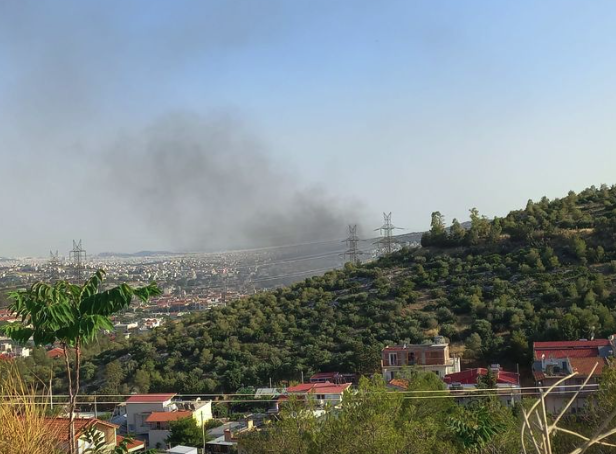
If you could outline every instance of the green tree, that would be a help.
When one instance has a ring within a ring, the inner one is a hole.
[[[151,384],[150,375],[148,371],[142,368],[137,371],[135,375],[134,382],[138,389],[140,393],[148,393]]]
[[[104,390],[105,394],[120,394],[120,386],[125,377],[125,373],[119,360],[115,360],[105,365],[104,376],[105,383]]]
[[[200,428],[196,420],[190,416],[186,418],[182,418],[178,420],[170,422],[170,435],[166,440],[171,446],[182,445],[194,447],[201,447],[208,441],[207,437],[204,433],[202,428]]]
[[[482,346],[483,344],[481,336],[475,332],[470,335],[465,341],[465,355],[472,358],[476,358],[480,356],[482,351]],[[466,352],[468,350],[468,355]]]
[[[101,289],[105,274],[104,270],[99,270],[82,285],[73,284],[67,281],[60,281],[52,285],[41,282],[35,283],[30,289],[11,293],[11,303],[8,309],[21,320],[3,328],[5,334],[15,341],[24,344],[31,340],[37,345],[48,345],[58,342],[63,350],[69,390],[69,452],[76,453],[74,424],[76,400],[79,392],[82,348],[96,338],[102,330],[114,330],[110,318],[114,314],[128,307],[135,296],[145,302],[151,296],[160,294],[158,287],[153,283],[146,287],[134,288],[126,284],[107,290]]]
[[[445,226],[444,216],[438,211],[432,213],[431,218],[431,227],[430,231],[431,239],[434,244],[441,245],[443,244],[446,238],[447,234]]]
[[[512,332],[510,344],[511,351],[515,360],[522,364],[527,362],[529,358],[529,343],[527,338],[525,334],[521,330],[517,330]]]
[[[457,246],[463,244],[466,234],[467,233],[458,220],[454,218],[449,232],[449,239],[451,243]]]

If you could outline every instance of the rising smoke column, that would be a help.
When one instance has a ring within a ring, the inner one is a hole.
[[[275,166],[268,157],[261,143],[236,116],[219,114],[206,117],[187,113],[177,113],[164,116],[140,133],[124,136],[102,155],[102,166],[106,184],[117,200],[126,203],[170,244],[183,250],[210,250],[226,248],[253,247],[320,241],[343,238],[348,223],[356,222],[360,215],[356,202],[345,204],[317,187],[307,189],[300,186],[301,176],[298,170]]]

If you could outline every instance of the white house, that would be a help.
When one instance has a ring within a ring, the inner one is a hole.
[[[134,433],[140,435],[147,434],[150,428],[146,421],[150,414],[154,412],[177,411],[177,406],[171,401],[176,394],[145,394],[143,395],[134,395],[125,401],[127,420],[127,429],[129,433]]]

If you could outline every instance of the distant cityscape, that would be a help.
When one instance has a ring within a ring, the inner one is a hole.
[[[0,322],[13,321],[6,308],[8,291],[27,287],[38,281],[52,282],[58,280],[68,280],[74,282],[86,278],[99,268],[107,272],[106,285],[113,286],[122,282],[138,286],[155,280],[163,291],[163,295],[122,314],[115,320],[116,331],[128,337],[133,333],[148,330],[161,324],[164,319],[176,318],[189,313],[227,304],[236,299],[262,291],[286,285],[342,267],[349,260],[347,240],[334,240],[284,246],[214,253],[202,253],[142,252],[133,254],[103,253],[91,256],[80,255],[77,263],[74,251],[63,257],[57,252],[50,252],[49,257],[0,258]],[[379,255],[382,240],[363,240],[356,246],[357,261],[368,262]],[[421,234],[407,234],[397,236],[393,247],[411,246],[416,247]]]

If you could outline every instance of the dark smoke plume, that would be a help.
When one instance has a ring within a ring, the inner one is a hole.
[[[345,203],[328,195],[318,188],[304,188],[297,182],[302,180],[300,169],[277,168],[267,156],[258,139],[233,115],[219,115],[206,118],[183,113],[165,116],[140,134],[118,140],[110,151],[102,156],[108,185],[121,201],[130,205],[132,211],[138,214],[172,246],[186,250],[213,250],[225,248],[254,247],[312,242],[345,237],[347,224],[357,222],[360,215],[354,202]]]

